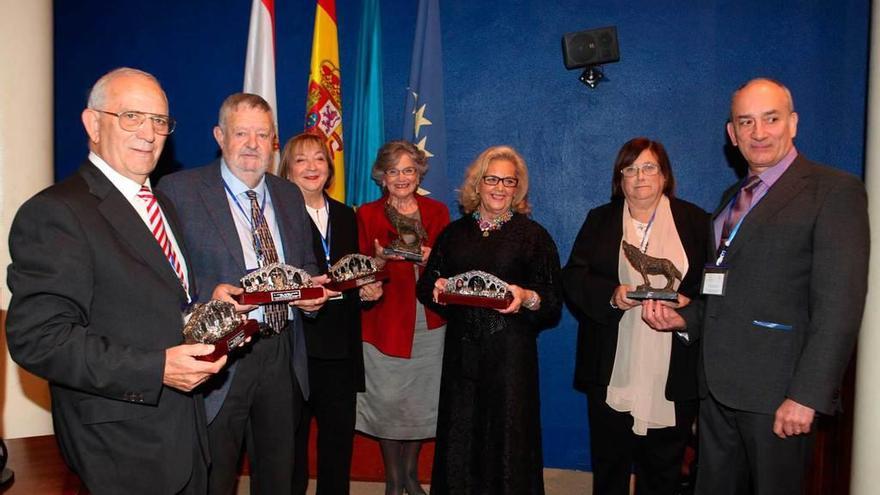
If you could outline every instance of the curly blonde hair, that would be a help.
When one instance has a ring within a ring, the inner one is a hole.
[[[469,214],[476,210],[480,204],[479,183],[483,177],[490,163],[495,160],[505,160],[514,164],[518,181],[511,206],[512,210],[518,213],[527,214],[531,212],[531,206],[528,200],[528,193],[529,183],[527,166],[523,158],[514,148],[504,145],[490,147],[482,152],[468,167],[465,172],[465,178],[459,190],[459,202],[464,213]]]

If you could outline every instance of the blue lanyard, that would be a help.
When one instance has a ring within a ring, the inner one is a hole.
[[[642,253],[646,253],[648,245],[649,237],[654,220],[656,215],[657,207],[655,207],[651,217],[645,229],[642,240],[640,244],[640,250]]]
[[[329,200],[325,195],[324,198],[325,206],[327,217],[326,237],[320,232],[320,228],[318,228],[319,234],[321,241],[323,250],[325,255],[325,259],[328,270],[331,266],[330,261],[331,232],[331,228],[329,208]]]
[[[727,254],[729,247],[732,243],[745,219],[752,209],[765,197],[763,196],[757,200],[759,201],[753,201],[746,212],[742,215],[737,223],[731,231],[727,239],[722,241],[715,264],[717,266],[721,266]],[[728,221],[732,214],[733,206],[741,193],[743,192],[741,188],[728,204],[727,219]],[[723,230],[723,223],[722,225],[722,232]],[[743,182],[745,184],[745,178]]]
[[[231,198],[238,209],[242,214],[250,226],[252,237],[254,243],[255,253],[259,265],[263,266],[263,252],[261,242],[256,232],[257,227],[254,223],[250,215],[245,211],[225,180],[223,180],[224,187],[226,191]],[[265,219],[264,213],[268,194],[268,189],[264,194],[262,205],[260,207],[261,218]]]

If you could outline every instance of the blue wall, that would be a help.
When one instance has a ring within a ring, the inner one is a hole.
[[[726,158],[724,125],[731,91],[746,80],[759,74],[777,78],[791,87],[801,122],[796,145],[808,156],[860,175],[863,169],[869,0],[783,2],[768,0],[711,1],[625,0],[543,0],[486,2],[441,0],[450,181],[458,185],[464,168],[479,151],[493,144],[510,143],[524,154],[533,175],[534,218],[546,226],[556,240],[564,263],[587,210],[608,200],[611,164],[619,146],[634,135],[645,135],[664,142],[673,162],[680,196],[711,210],[722,190],[737,177]],[[250,0],[118,2],[82,0],[55,3],[56,177],[67,177],[86,155],[85,136],[78,118],[90,86],[101,73],[124,64],[153,72],[163,83],[180,126],[168,143],[162,168],[199,166],[218,154],[211,132],[221,100],[242,87]],[[571,389],[576,324],[567,312],[558,328],[540,337],[545,464],[552,467],[590,469],[585,398]],[[282,141],[302,128],[314,12],[312,0],[276,0],[279,120]],[[413,0],[382,1],[386,138],[399,137],[417,3]],[[621,62],[606,66],[607,81],[591,91],[577,81],[578,71],[566,72],[561,61],[560,37],[563,33],[608,25],[618,26]],[[351,105],[360,1],[338,0],[344,108]]]

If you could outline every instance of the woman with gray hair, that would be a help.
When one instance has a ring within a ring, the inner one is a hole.
[[[362,205],[357,211],[359,246],[362,253],[375,257],[391,276],[385,285],[383,298],[362,312],[366,392],[359,394],[356,429],[379,439],[386,473],[386,494],[401,495],[404,489],[410,495],[424,495],[417,478],[418,457],[423,439],[435,437],[445,322],[439,315],[418,303],[415,292],[416,282],[424,273],[424,264],[439,233],[449,222],[449,212],[443,203],[424,197],[416,192],[428,168],[426,154],[407,141],[391,141],[379,150],[372,172],[373,179],[384,193],[379,200]],[[405,260],[402,256],[385,254],[385,248],[400,238],[416,247],[415,262]]]

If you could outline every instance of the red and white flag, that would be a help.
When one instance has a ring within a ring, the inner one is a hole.
[[[274,0],[252,0],[243,91],[249,93],[260,95],[267,101],[274,111],[273,116],[276,128],[275,153],[275,162],[270,171],[275,171],[279,163],[278,116],[276,93],[275,64],[275,25]]]

